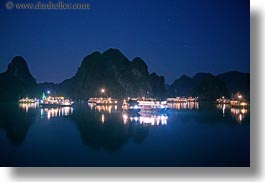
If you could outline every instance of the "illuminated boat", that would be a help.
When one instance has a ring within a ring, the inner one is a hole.
[[[231,107],[236,107],[241,108],[248,107],[248,103],[243,101],[233,100],[231,100],[230,103]]]
[[[139,104],[137,99],[127,99],[129,100],[124,100],[123,102],[122,109],[127,112],[130,113],[136,113],[140,112],[141,108],[140,110]]]
[[[167,98],[167,102],[170,103],[181,103],[194,102],[198,102],[198,99],[200,98],[196,97],[178,97],[174,98]]]
[[[167,103],[167,101],[160,101],[155,99],[149,98],[151,99],[141,98],[142,99],[135,98],[133,99],[129,98],[128,100],[124,100],[123,104],[122,109],[128,112],[164,112],[168,110]]]
[[[216,100],[216,103],[219,104],[230,104],[230,99],[226,99],[224,96]]]
[[[144,99],[138,100],[138,104],[141,110],[141,112],[164,112],[168,110],[167,101],[164,100],[160,101],[155,99],[149,98],[151,99],[142,98]]]
[[[239,92],[236,92],[233,96],[230,102],[231,107],[243,108],[248,106],[248,104],[246,100],[243,95]]]
[[[87,101],[90,103],[92,103],[98,105],[117,105],[118,103],[118,101],[117,100],[110,97],[111,98],[91,98]]]
[[[199,98],[200,97],[188,97],[187,100],[187,102],[198,102]]]
[[[50,96],[46,98],[41,100],[40,103],[41,106],[44,107],[69,107],[73,105],[75,103],[70,99],[69,99],[62,97],[52,97]]]
[[[31,99],[27,97],[25,98],[23,98],[18,101],[20,103],[34,103],[38,102],[38,99],[34,98],[35,99]]]
[[[88,103],[95,104],[98,98],[90,98],[88,101]]]

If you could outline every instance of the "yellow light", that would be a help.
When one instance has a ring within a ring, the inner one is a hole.
[[[105,117],[104,114],[102,114],[101,119],[102,123],[106,122],[105,121]]]
[[[241,112],[242,114],[246,114],[247,112],[247,110],[246,109],[242,109]]]
[[[128,115],[127,114],[123,114],[123,120],[125,125],[128,119]]]
[[[241,122],[243,118],[242,119],[242,114],[239,114],[239,121]]]

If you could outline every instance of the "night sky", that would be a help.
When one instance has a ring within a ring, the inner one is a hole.
[[[123,54],[131,60],[135,57],[141,57],[149,67],[149,71],[164,75],[167,83],[171,83],[183,74],[192,76],[198,72],[209,72],[215,74],[235,70],[249,73],[250,66],[249,35],[249,1],[241,0],[117,0],[75,0],[71,2],[90,2],[91,10],[5,10],[6,0],[0,0],[1,5],[0,12],[0,72],[5,71],[8,64],[14,56],[21,55],[26,59],[31,72],[38,82],[60,82],[73,76],[76,72],[84,57],[94,51],[102,52],[110,48],[119,48]],[[29,0],[19,0],[19,2],[32,2]]]

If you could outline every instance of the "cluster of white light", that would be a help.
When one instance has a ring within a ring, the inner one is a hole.
[[[68,116],[72,114],[73,112],[73,108],[71,107],[63,107],[59,108],[41,108],[41,118],[47,117],[47,119],[54,118],[52,117]]]
[[[237,122],[241,124],[242,121],[245,117],[248,112],[248,110],[244,108],[242,109],[235,108],[231,108],[231,112],[232,116],[236,119]]]
[[[41,100],[41,104],[51,104],[58,105],[71,106],[73,103],[74,102],[69,99],[65,99],[64,97],[53,97],[49,96],[47,99],[43,100]]]
[[[25,98],[23,98],[19,100],[19,103],[37,103],[38,101],[38,99],[34,98],[35,99],[31,99],[27,97]]]
[[[38,107],[38,103],[37,102],[35,103],[21,103],[20,102],[19,107],[23,109],[24,109],[27,113],[29,109],[36,109]]]
[[[101,104],[106,104],[106,105],[110,104],[114,105],[118,103],[119,102],[115,99],[113,99],[110,97],[108,98],[91,98],[87,101],[90,103]]]
[[[117,105],[112,106],[114,105],[98,105],[91,103],[88,104],[92,111],[94,109],[100,112],[107,112],[111,114],[113,110],[117,110],[118,106],[117,108]]]
[[[236,108],[232,107],[228,104],[217,104],[217,109],[218,109],[222,110],[223,116],[224,118],[225,116],[225,114],[228,109],[229,109],[233,117],[238,123],[241,123],[242,121],[245,117],[248,112],[249,111],[245,108]]]
[[[199,102],[185,102],[181,103],[182,102],[178,103],[168,103],[168,107],[170,108],[179,110],[184,109],[199,109]]]
[[[177,97],[175,98],[167,98],[167,101],[170,102],[180,103],[191,102],[197,102],[199,98],[197,97]]]
[[[128,121],[129,119],[131,122],[136,121],[134,122],[139,122],[140,124],[153,125],[151,126],[158,125],[167,125],[168,116],[164,115],[157,115],[143,116],[145,115],[141,116],[133,116],[129,117],[127,114],[123,114],[123,120],[125,125]]]
[[[129,109],[135,109],[136,110],[140,108],[138,105],[132,105],[134,106],[130,106]]]
[[[147,109],[149,108],[152,109],[157,109],[155,108],[162,109],[166,109],[167,107],[167,101],[151,101],[145,100],[141,101],[143,100],[139,101],[138,100],[139,106],[141,109]]]

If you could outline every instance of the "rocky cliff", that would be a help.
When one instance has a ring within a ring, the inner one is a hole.
[[[0,100],[5,101],[13,101],[17,100],[22,97],[28,96],[32,96],[34,95],[34,91],[37,85],[35,78],[32,76],[30,72],[27,64],[24,58],[19,56],[13,58],[11,62],[8,66],[8,68],[6,72],[0,74],[0,85],[1,85],[0,89],[0,93],[1,95]]]

